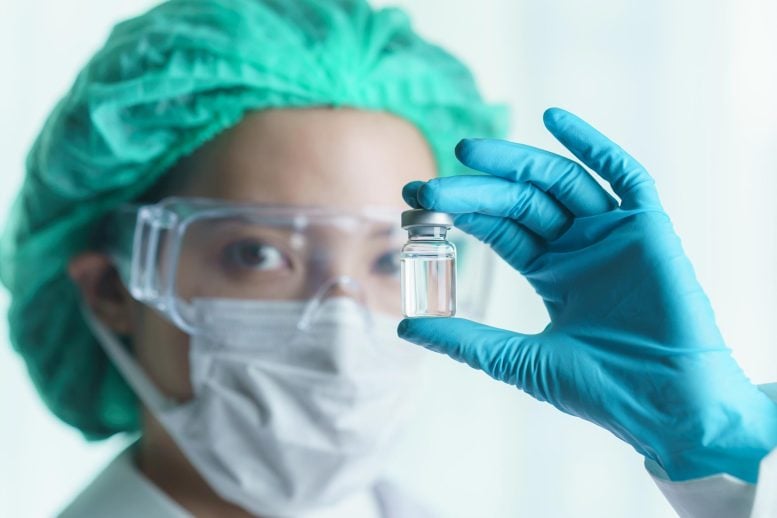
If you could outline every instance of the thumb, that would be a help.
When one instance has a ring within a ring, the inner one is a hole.
[[[446,354],[452,358],[484,372],[493,378],[516,386],[522,390],[535,385],[533,378],[543,375],[536,370],[545,363],[538,356],[542,354],[541,335],[526,335],[488,326],[464,319],[456,318],[431,318],[403,319],[398,326],[399,337],[422,346],[433,351]]]

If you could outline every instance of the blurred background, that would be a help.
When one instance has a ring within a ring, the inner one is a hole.
[[[561,152],[560,146],[542,129],[542,110],[554,104],[578,113],[637,157],[656,178],[659,192],[712,303],[722,332],[748,374],[757,382],[777,381],[777,205],[773,201],[777,188],[777,4],[769,0],[672,1],[470,0],[375,2],[406,7],[421,33],[453,51],[473,68],[487,97],[512,107],[512,139]],[[418,397],[419,414],[391,470],[443,516],[652,517],[675,516],[642,467],[641,457],[614,437],[453,362],[435,359]],[[113,23],[157,3],[146,0],[1,0],[0,5],[0,58],[5,70],[0,88],[0,222],[22,178],[24,155],[50,109],[70,85],[77,71],[104,40]],[[50,416],[37,397],[21,361],[8,345],[6,323],[0,323],[0,516],[48,516],[67,503],[129,439],[120,437],[92,445]],[[499,263],[487,313],[489,324],[529,332],[542,330],[548,316],[530,287],[516,274]],[[0,311],[6,313],[7,295],[0,293]]]

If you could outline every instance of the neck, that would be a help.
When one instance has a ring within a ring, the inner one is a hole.
[[[200,517],[248,518],[253,515],[234,504],[228,502],[218,496],[191,464],[156,419],[143,409],[143,433],[138,445],[135,461],[138,468],[145,477],[179,505],[195,516]]]

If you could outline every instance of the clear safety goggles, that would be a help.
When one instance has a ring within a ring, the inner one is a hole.
[[[156,204],[122,207],[109,223],[110,233],[109,251],[116,263],[123,281],[134,298],[156,309],[188,334],[206,333],[211,323],[196,309],[198,301],[205,299],[271,301],[276,300],[306,302],[297,327],[304,328],[324,301],[331,296],[351,296],[369,310],[400,317],[399,252],[408,235],[400,226],[400,208],[364,208],[357,210],[343,210],[319,207],[257,205],[198,198],[167,198]],[[453,229],[448,238],[459,248],[458,279],[457,287],[459,314],[478,318],[490,284],[490,256],[488,249],[463,232]]]

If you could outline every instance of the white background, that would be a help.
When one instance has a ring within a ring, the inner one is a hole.
[[[774,197],[777,192],[777,5],[769,0],[686,1],[468,0],[396,2],[410,11],[420,32],[452,50],[473,67],[487,96],[513,106],[514,139],[561,151],[541,125],[543,109],[554,104],[577,112],[630,151],[653,173],[666,207],[716,311],[720,327],[746,372],[758,383],[777,379],[777,239]],[[643,470],[639,456],[610,435],[453,362],[436,361],[419,398],[422,415],[396,461],[395,472],[445,516],[660,517],[674,515]],[[0,0],[0,206],[4,215],[22,176],[24,154],[48,111],[116,21],[153,4],[144,0]],[[84,443],[78,434],[55,421],[42,406],[26,376],[23,364],[6,343],[0,345],[0,516],[48,516],[67,501],[124,442],[120,437],[99,445]],[[492,324],[524,331],[538,331],[545,326],[546,313],[528,285],[506,267],[500,266],[487,320]],[[7,342],[5,322],[0,325],[0,340]],[[7,296],[1,294],[0,309],[7,308]]]

